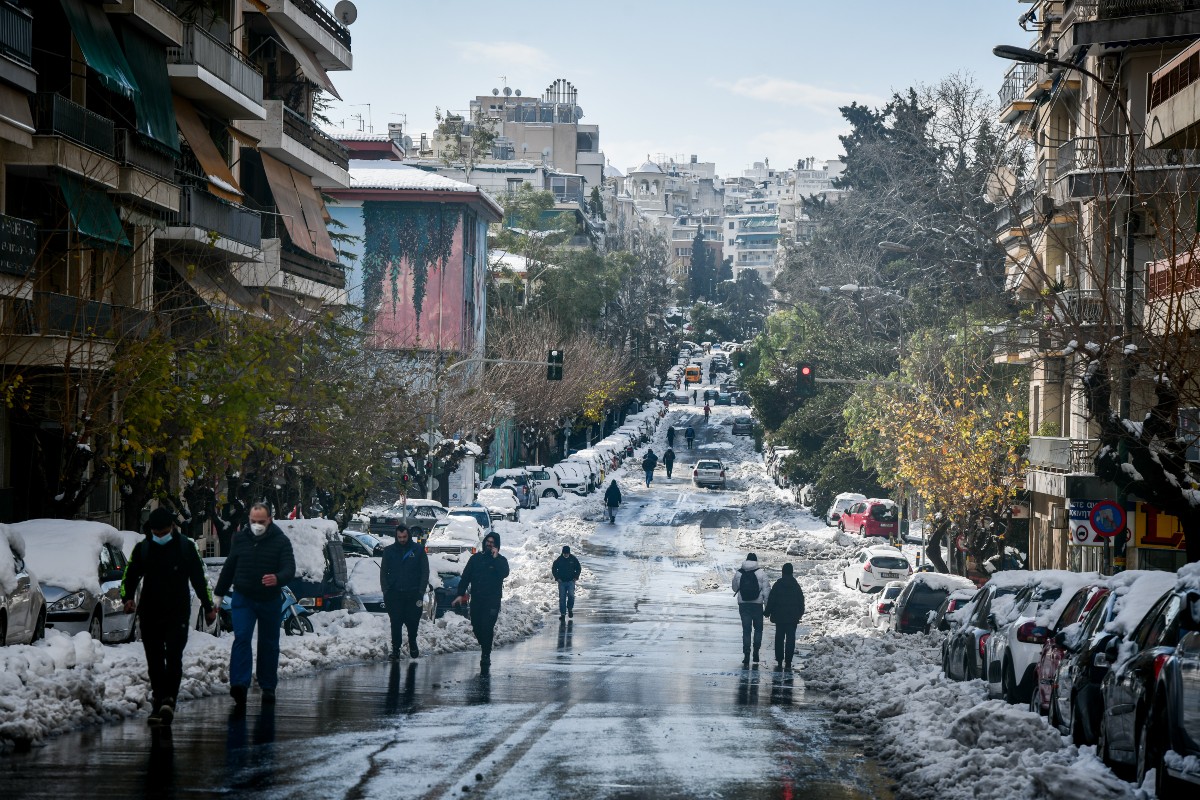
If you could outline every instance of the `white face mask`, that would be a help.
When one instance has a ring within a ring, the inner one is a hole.
[[[260,523],[251,523],[250,527],[251,531],[256,537],[260,537],[265,533],[267,529],[267,525]]]

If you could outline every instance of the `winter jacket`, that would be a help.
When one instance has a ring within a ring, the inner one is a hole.
[[[693,427],[689,426],[685,432],[685,439],[691,440],[695,438],[695,432]]]
[[[138,583],[142,583],[141,597],[138,601],[137,612],[143,619],[186,619],[190,616],[191,598],[188,588],[190,583],[206,613],[213,609],[213,601],[202,561],[194,544],[175,529],[171,540],[164,544],[158,544],[147,538],[135,546],[127,564],[120,590],[122,600],[133,600],[137,595]]]
[[[668,449],[664,454],[662,458],[664,465],[671,465],[674,463],[676,456],[673,449]]]
[[[745,561],[740,569],[734,572],[732,583],[732,588],[736,595],[738,602],[749,602],[763,604],[767,602],[770,589],[770,583],[764,570],[759,567],[759,561]],[[752,576],[757,579],[760,587],[759,596],[753,600],[743,601],[740,590],[742,578],[748,579]]]
[[[429,585],[430,569],[428,556],[423,547],[411,540],[406,546],[395,542],[385,548],[381,560],[380,586],[385,595],[392,592],[423,593]]]
[[[280,598],[281,587],[295,578],[296,570],[292,544],[281,528],[272,522],[261,537],[256,537],[247,526],[234,535],[230,553],[226,559],[214,591],[217,596],[225,596],[232,589],[253,600],[268,600]],[[277,586],[264,586],[261,579],[268,574],[274,574],[277,579]]]
[[[620,505],[622,501],[622,495],[618,485],[614,481],[607,489],[604,496],[605,504],[610,507],[615,507]]]
[[[650,472],[654,470],[657,464],[657,458],[651,454],[647,454],[642,461],[642,467],[643,471]]]
[[[494,558],[490,552],[482,551],[471,556],[461,576],[457,592],[460,597],[467,595],[469,590],[472,607],[476,609],[483,607],[499,607],[502,597],[503,582],[509,574],[509,565],[505,557],[497,554]]]
[[[805,603],[803,591],[793,575],[785,575],[773,584],[764,612],[775,624],[795,624],[803,617],[805,610]]]
[[[581,573],[581,565],[577,558],[571,554],[561,555],[561,556],[554,561],[552,568],[552,575],[556,581],[572,582],[577,580]]]

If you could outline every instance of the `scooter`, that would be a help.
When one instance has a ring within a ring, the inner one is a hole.
[[[282,589],[282,618],[281,625],[286,635],[302,635],[316,632],[312,623],[308,618],[311,612],[299,604],[294,594],[290,588],[285,585]],[[231,595],[222,598],[221,606],[218,612],[215,635],[219,635],[225,631],[233,631]]]

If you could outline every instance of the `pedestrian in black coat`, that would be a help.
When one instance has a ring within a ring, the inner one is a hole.
[[[669,446],[662,458],[662,459],[668,479],[672,477],[673,466],[676,458],[675,452]]]
[[[795,650],[795,639],[797,626],[805,611],[805,603],[803,591],[794,577],[792,563],[785,563],[782,568],[782,576],[773,586],[767,601],[765,613],[776,626],[775,641],[775,651],[776,667],[791,668]]]
[[[646,486],[649,487],[652,481],[654,471],[658,460],[656,454],[651,450],[643,457],[642,466],[646,476]]]
[[[509,565],[506,558],[499,555],[500,535],[492,531],[484,537],[482,551],[472,555],[463,571],[453,605],[460,605],[469,599],[472,628],[482,650],[480,666],[483,671],[490,667],[490,654],[493,646],[494,632],[501,606],[503,582],[509,575]]]
[[[120,590],[126,613],[137,613],[151,687],[153,709],[148,721],[152,724],[168,724],[172,721],[182,676],[182,656],[188,637],[191,620],[191,600],[189,584],[199,599],[207,621],[211,624],[216,617],[212,595],[200,556],[193,542],[176,529],[174,516],[167,508],[158,507],[149,514],[146,539],[135,546],[126,567]],[[141,597],[136,593],[141,583]]]
[[[381,560],[380,582],[384,598],[384,607],[388,614],[391,626],[391,660],[397,660],[406,628],[408,636],[409,657],[414,659],[419,657],[417,637],[425,593],[429,584],[430,570],[428,556],[423,546],[412,541],[406,525],[397,526],[394,543],[385,548]]]
[[[570,551],[570,547],[564,545],[560,556],[554,562],[552,566],[552,575],[557,582],[559,593],[559,600],[560,620],[568,616],[573,617],[573,609],[575,598],[575,584],[581,573],[582,568],[580,562]]]

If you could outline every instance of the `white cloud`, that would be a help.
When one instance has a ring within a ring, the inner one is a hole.
[[[812,112],[829,115],[836,115],[839,106],[847,105],[852,101],[873,105],[880,102],[878,98],[865,94],[848,92],[844,90],[832,90],[809,84],[782,78],[762,75],[742,78],[735,81],[717,81],[715,85],[736,95],[779,105],[802,107]]]
[[[460,58],[467,63],[487,64],[494,65],[497,70],[519,67],[539,71],[550,70],[553,61],[546,52],[534,46],[514,41],[460,41],[453,43]]]

